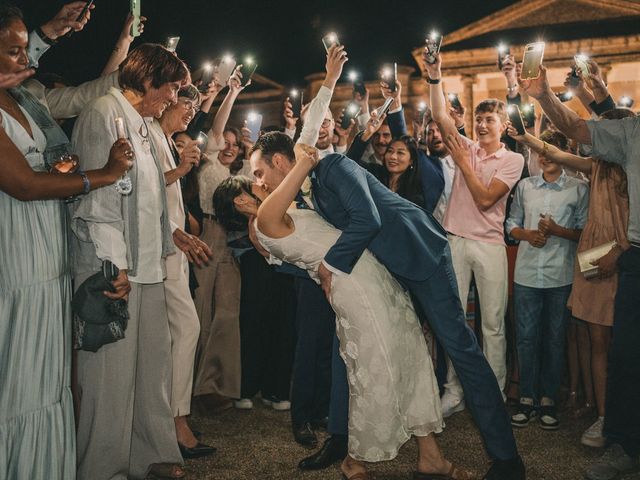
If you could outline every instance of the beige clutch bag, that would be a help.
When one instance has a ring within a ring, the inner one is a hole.
[[[599,272],[598,266],[592,265],[591,262],[598,260],[607,254],[613,248],[617,245],[617,242],[614,240],[577,254],[580,270],[586,279],[589,279],[598,276]]]

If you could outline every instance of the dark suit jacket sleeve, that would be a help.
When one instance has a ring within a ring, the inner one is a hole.
[[[364,132],[359,132],[355,137],[350,147],[346,154],[347,157],[361,164],[364,153],[369,142],[362,140],[362,136]]]
[[[353,161],[339,161],[340,157],[335,157],[339,160],[325,158],[323,161],[331,160],[328,168],[323,169],[323,174],[321,180],[326,188],[335,196],[334,200],[342,206],[349,218],[349,224],[342,228],[342,233],[336,242],[327,253],[324,260],[332,267],[346,273],[350,273],[365,249],[381,228],[381,219],[370,192],[366,172]]]
[[[387,119],[389,127],[391,132],[392,138],[397,138],[404,135],[407,135],[407,128],[404,116],[404,110],[403,108],[398,111],[388,114]]]
[[[432,214],[436,206],[444,189],[444,177],[442,165],[439,159],[432,157],[426,155],[423,151],[419,151],[418,157],[423,195],[425,203],[425,210]]]
[[[196,134],[199,132],[208,132],[212,128],[214,116],[210,113],[199,111],[194,117],[188,127],[189,134]]]

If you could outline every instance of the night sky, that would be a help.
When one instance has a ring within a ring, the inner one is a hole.
[[[321,38],[328,30],[336,31],[349,54],[347,69],[354,68],[362,72],[366,79],[374,79],[381,64],[387,62],[416,66],[410,54],[411,50],[422,43],[426,32],[435,29],[446,34],[516,2],[502,0],[446,1],[369,1],[335,0],[313,1],[306,0],[266,2],[262,1],[142,0],[142,13],[149,18],[144,35],[134,42],[163,42],[167,35],[180,35],[181,39],[177,53],[195,69],[204,61],[226,52],[234,53],[237,58],[251,53],[258,63],[258,72],[283,84],[302,84],[305,75],[323,70],[325,58]],[[84,31],[64,40],[44,57],[40,70],[62,74],[71,82],[77,83],[97,76],[113,47],[129,8],[129,0],[96,0],[92,19]],[[28,27],[37,26],[52,16],[66,2],[55,0],[24,0],[13,2],[23,9]]]

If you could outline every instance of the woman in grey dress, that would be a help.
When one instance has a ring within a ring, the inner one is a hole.
[[[75,477],[75,440],[72,399],[70,387],[71,340],[70,335],[71,307],[71,290],[64,204],[60,199],[111,184],[130,167],[131,162],[126,154],[131,148],[125,140],[115,144],[105,168],[81,173],[58,174],[47,172],[60,153],[70,153],[68,140],[44,107],[19,84],[26,76],[28,35],[19,10],[0,6],[0,82],[0,135],[0,306],[0,478],[33,479],[71,479]],[[128,292],[128,284],[118,284],[118,295]]]

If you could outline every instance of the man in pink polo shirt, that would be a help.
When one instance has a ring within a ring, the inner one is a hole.
[[[477,286],[482,315],[483,351],[497,378],[500,388],[504,390],[506,378],[506,344],[504,322],[508,291],[507,261],[503,230],[508,194],[520,178],[525,159],[519,154],[507,150],[500,140],[506,128],[506,105],[498,99],[489,99],[478,104],[475,109],[475,134],[478,141],[474,142],[460,135],[449,115],[441,83],[441,60],[439,54],[435,63],[430,64],[424,59],[429,78],[432,115],[457,166],[450,198],[443,225],[449,234],[449,240],[460,297],[465,307],[472,275]],[[449,362],[447,385],[442,401],[443,414],[446,417],[465,408],[462,388],[453,368]]]

